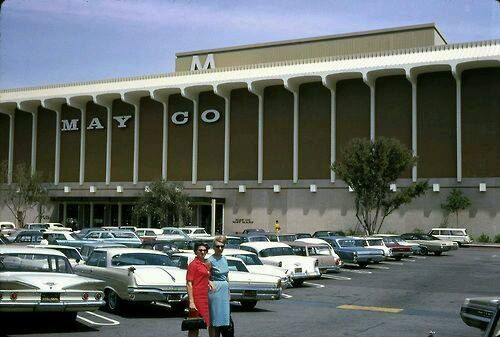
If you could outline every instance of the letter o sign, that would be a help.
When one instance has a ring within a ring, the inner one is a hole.
[[[206,110],[201,114],[201,118],[203,122],[209,123],[213,123],[218,121],[220,117],[220,112],[214,109],[207,109],[209,110]]]
[[[176,111],[173,115],[172,113],[171,120],[172,122],[177,125],[182,125],[187,123],[188,121],[188,112],[186,111],[181,111],[177,112]]]

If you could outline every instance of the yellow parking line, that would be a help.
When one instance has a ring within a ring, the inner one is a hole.
[[[398,313],[402,311],[403,311],[403,309],[395,308],[382,307],[366,306],[353,305],[349,305],[345,304],[347,305],[341,305],[336,308],[348,310],[355,310],[372,311],[379,312],[394,313]]]

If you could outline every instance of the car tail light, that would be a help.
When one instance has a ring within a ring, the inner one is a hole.
[[[335,259],[335,265],[339,265],[340,263],[340,259],[336,258]]]
[[[100,300],[102,296],[101,293],[96,293],[95,295],[95,299],[98,300]]]
[[[18,295],[15,291],[14,293],[11,293],[10,298],[12,301],[18,300],[17,299]]]
[[[89,297],[89,294],[88,293],[84,293],[82,296],[82,299],[85,301],[87,301]]]
[[[278,264],[278,267],[282,267],[283,263],[282,265],[282,261],[281,260]]]

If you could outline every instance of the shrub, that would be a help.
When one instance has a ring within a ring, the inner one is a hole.
[[[424,230],[423,230],[419,228],[413,228],[415,229],[411,232],[415,233],[424,234]]]
[[[496,243],[500,243],[500,234],[497,234],[494,238],[494,242]]]
[[[479,242],[484,243],[489,243],[490,241],[490,237],[487,235],[483,233],[477,238],[478,243]]]

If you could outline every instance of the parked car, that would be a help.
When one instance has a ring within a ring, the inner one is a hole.
[[[79,240],[59,240],[58,243],[64,245],[68,245],[76,247],[81,247],[86,243],[90,241],[97,241],[111,243],[116,243],[123,244],[129,247],[135,248],[141,246],[142,243],[140,239],[134,232],[127,230],[123,231],[119,230],[118,231],[112,230],[95,230],[97,231],[92,231]]]
[[[352,237],[354,238],[362,241],[364,246],[368,248],[373,248],[380,249],[384,252],[384,256],[386,260],[390,258],[392,254],[391,250],[387,247],[385,245],[382,239],[381,238],[371,237]]]
[[[80,251],[81,254],[84,260],[87,261],[89,257],[95,249],[104,248],[124,248],[128,247],[122,244],[112,243],[101,242],[97,241],[88,241],[81,246]]]
[[[106,281],[104,292],[107,309],[112,312],[119,312],[123,303],[146,303],[157,302],[168,303],[175,310],[183,311],[187,297],[186,282],[186,272],[178,268],[166,254],[155,251],[132,248],[99,248],[92,252],[85,264],[75,266],[75,273],[85,276],[90,275],[94,278]]]
[[[210,234],[207,233],[204,228],[200,227],[192,227],[188,226],[190,227],[181,227],[178,229],[182,230],[185,234],[191,238],[195,238],[210,237]]]
[[[0,234],[7,236],[15,232],[16,231],[16,227],[14,223],[10,222],[0,222]]]
[[[137,228],[136,232],[135,230],[136,235],[140,238],[143,243],[148,242],[154,242],[157,238],[159,236],[163,234],[163,233],[162,229],[156,228]]]
[[[341,231],[333,231],[325,230],[322,230],[314,232],[312,236],[316,238],[328,237],[335,236],[345,236],[343,232]]]
[[[356,264],[362,268],[366,267],[370,263],[382,262],[385,258],[383,250],[374,248],[366,248],[362,240],[356,239],[352,237],[344,237],[334,236],[332,237],[323,237],[321,238],[331,244],[334,250],[340,257],[344,263]]]
[[[278,239],[278,242],[292,242],[298,239],[296,234],[279,234],[277,235]]]
[[[497,306],[500,305],[500,297],[474,297],[472,298],[466,298],[461,308],[460,315],[464,323],[465,323],[469,326],[477,328],[485,331],[487,327],[495,313]]]
[[[299,240],[292,242],[286,243],[291,246],[295,255],[306,256],[313,257],[318,259],[318,267],[321,273],[334,272],[340,272],[341,263],[341,259],[327,243],[315,243]]]
[[[175,253],[179,253],[180,251],[176,244],[172,241],[168,240],[160,240],[152,242],[148,243],[148,242],[142,244],[141,248],[154,250],[163,252],[170,256],[171,255]]]
[[[237,235],[241,238],[240,239],[241,243],[250,242],[267,242],[271,241],[267,235],[268,234],[264,235],[264,233],[258,232],[253,232],[253,233]]]
[[[66,256],[73,267],[76,265],[84,262],[84,260],[78,249],[74,247],[58,245],[52,245],[48,244],[50,245],[37,245],[29,246],[27,247],[52,249],[58,251],[62,253]]]
[[[239,236],[231,235],[226,235],[226,244],[225,242],[226,249],[231,248],[235,249],[239,249],[240,245],[242,242],[240,237]]]
[[[46,230],[61,231],[66,231],[71,232],[73,228],[66,227],[60,223],[26,223],[24,228],[31,230],[38,230],[42,231]]]
[[[0,293],[3,297],[0,301],[0,312],[37,312],[41,311],[59,313],[67,320],[75,320],[78,311],[94,311],[104,304],[103,297],[103,292],[99,290],[104,286],[104,282],[74,274],[69,261],[63,253],[49,249],[12,246],[1,246],[0,251]]]
[[[310,257],[298,256],[294,254],[292,248],[286,244],[278,242],[248,242],[240,244],[240,249],[249,251],[257,254],[263,263],[285,268],[291,271],[292,282],[293,286],[300,286],[305,280],[317,278],[321,276],[318,266],[318,259]]]
[[[425,250],[422,250],[422,254],[425,255],[429,252],[433,253],[436,255],[440,255],[444,252],[446,252],[452,249],[452,245],[444,241],[438,239],[432,236],[427,234],[415,233],[406,233],[401,235],[401,238],[409,242],[417,243],[425,248]]]
[[[270,275],[280,277],[283,287],[287,287],[291,285],[291,271],[284,268],[266,264],[264,264],[256,254],[246,250],[225,248],[222,255],[234,257],[241,259],[245,265],[248,270],[253,273],[259,274]]]
[[[80,240],[79,239],[78,235],[72,232],[63,231],[59,231],[47,230],[45,232],[44,230],[42,237],[48,241],[50,243],[55,243],[59,244],[59,240],[60,241],[62,242]]]
[[[0,234],[0,245],[8,244],[11,242],[2,234]]]
[[[42,232],[38,230],[22,230],[16,234],[15,238],[12,242],[13,244],[18,245],[20,245],[39,244],[43,237],[43,232]]]
[[[376,237],[378,237],[387,238],[400,245],[410,247],[413,254],[416,255],[426,255],[427,253],[427,249],[417,243],[413,242],[408,242],[396,234],[377,234]]]
[[[227,256],[229,268],[229,280],[230,296],[231,300],[240,302],[243,308],[248,310],[253,309],[259,300],[277,300],[281,298],[282,286],[280,277],[253,273],[248,270],[242,260],[231,256]],[[192,253],[173,254],[173,258],[181,269],[186,269],[189,264],[196,256]]]
[[[298,233],[296,234],[297,238],[297,239],[310,238],[314,237],[311,234],[307,233]]]
[[[412,247],[405,245],[400,244],[395,238],[391,237],[383,237],[381,238],[383,241],[385,246],[389,248],[391,252],[392,257],[396,260],[401,260],[402,258],[406,258],[411,256],[412,254]]]
[[[189,237],[182,229],[175,227],[163,227],[161,228],[162,232],[161,235],[159,235],[157,239],[168,240],[174,240],[178,239],[182,240],[186,240],[190,239],[190,235]],[[204,237],[208,237],[206,236],[201,236]]]
[[[484,337],[499,337],[500,335],[500,303],[499,303],[489,324],[483,336]]]
[[[262,234],[266,232],[264,229],[258,228],[247,228],[242,231],[242,234],[245,234],[258,233]]]
[[[459,245],[473,243],[467,232],[466,228],[433,228],[428,234],[433,236],[441,240],[451,241],[455,242]]]

